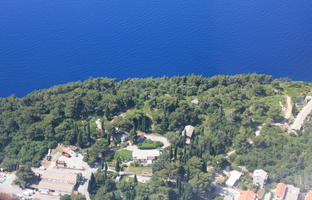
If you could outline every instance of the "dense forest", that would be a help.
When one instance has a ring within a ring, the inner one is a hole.
[[[93,199],[157,200],[162,199],[211,199],[213,177],[215,172],[228,168],[237,169],[243,166],[251,171],[260,167],[268,172],[272,183],[280,181],[292,183],[304,189],[312,187],[312,121],[308,119],[303,130],[295,134],[289,133],[281,126],[275,124],[286,122],[280,104],[285,104],[285,95],[291,96],[294,102],[299,101],[301,96],[306,96],[311,92],[312,84],[308,83],[291,81],[287,79],[274,79],[268,75],[249,74],[245,75],[204,77],[192,75],[191,76],[151,78],[139,79],[135,78],[120,81],[104,78],[94,78],[81,82],[75,82],[33,92],[22,98],[14,96],[0,99],[0,159],[1,167],[13,171],[16,165],[25,166],[40,166],[40,162],[50,148],[55,148],[57,144],[76,145],[88,153],[85,161],[92,164],[107,156],[120,141],[110,139],[117,129],[128,131],[132,136],[137,131],[162,134],[172,143],[153,165],[153,177],[150,182],[143,184],[134,179],[125,179],[115,182],[116,174],[108,174],[105,165],[92,176],[89,190]],[[187,124],[195,127],[195,135],[188,146],[180,133]],[[102,119],[103,130],[98,130],[93,122],[98,118]],[[255,133],[259,125],[263,125],[261,135],[256,137]],[[234,149],[235,153],[230,156],[224,156]],[[242,187],[249,187],[247,179]],[[294,109],[293,114],[297,114],[298,109]]]

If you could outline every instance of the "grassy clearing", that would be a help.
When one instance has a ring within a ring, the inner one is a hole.
[[[150,166],[139,167],[129,166],[126,170],[127,172],[139,175],[143,173],[152,174],[152,167]]]
[[[291,99],[295,99],[299,96],[303,95],[307,95],[312,94],[311,92],[311,88],[312,84],[311,83],[299,82],[286,82],[282,84],[281,85],[284,90],[284,93],[287,94],[293,98]]]
[[[159,148],[163,146],[163,143],[159,141],[153,141],[148,139],[143,142],[136,145],[139,147],[137,148],[142,149],[154,149]]]
[[[114,160],[116,160],[118,157],[123,161],[132,159],[132,151],[127,150],[123,149],[118,151],[117,151],[114,156]]]

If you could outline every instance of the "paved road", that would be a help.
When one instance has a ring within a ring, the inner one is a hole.
[[[23,191],[22,190],[19,186],[13,184],[13,180],[14,181],[16,177],[14,173],[9,173],[11,174],[7,174],[7,178],[6,182],[2,183],[0,183],[0,192],[6,193],[10,194],[21,195]]]
[[[146,138],[151,140],[154,141],[159,141],[163,143],[165,145],[161,148],[165,148],[170,146],[171,145],[167,138],[162,136],[159,136],[151,134],[145,134],[145,136]]]
[[[302,109],[296,117],[294,122],[291,126],[291,130],[301,130],[303,124],[309,114],[311,113],[312,109],[312,100],[310,100],[306,106]]]

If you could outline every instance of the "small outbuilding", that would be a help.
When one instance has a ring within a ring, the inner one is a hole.
[[[259,186],[261,188],[263,188],[266,183],[266,182],[268,178],[268,173],[265,171],[261,169],[256,169],[255,171],[254,169],[253,176],[253,184]]]
[[[185,136],[186,138],[186,144],[190,144],[190,142],[192,138],[195,128],[193,126],[189,125],[187,125],[182,132],[182,136]]]
[[[300,192],[300,189],[292,185],[287,185],[287,192],[285,198],[285,200],[298,200]]]
[[[234,170],[230,172],[230,175],[227,181],[226,180],[226,185],[229,187],[233,187],[238,181],[240,178],[242,174],[242,173],[236,170]]]

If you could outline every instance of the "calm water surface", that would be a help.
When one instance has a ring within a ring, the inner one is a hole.
[[[275,77],[289,77],[295,80],[312,81],[312,0],[306,0],[188,0],[0,0],[0,96],[4,97],[13,94],[22,96],[35,89],[46,88],[57,84],[101,76],[122,79],[130,77],[146,77],[150,76],[200,74],[207,76],[218,74],[232,74],[252,72],[271,74]]]

